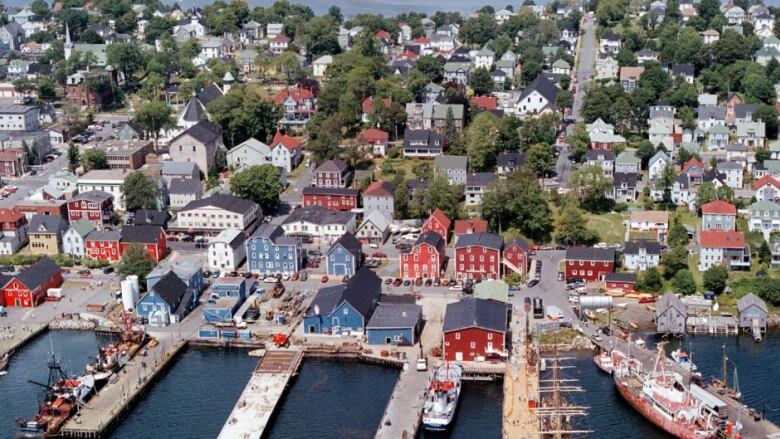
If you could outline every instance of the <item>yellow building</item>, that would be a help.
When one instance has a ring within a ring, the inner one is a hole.
[[[29,238],[30,252],[33,254],[42,254],[51,255],[60,253],[62,250],[62,237],[69,224],[60,216],[46,215],[34,215],[31,220],[29,231]]]

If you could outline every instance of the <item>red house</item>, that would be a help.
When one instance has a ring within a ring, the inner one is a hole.
[[[515,238],[504,246],[503,254],[503,258],[507,263],[507,267],[513,271],[517,272],[519,270],[518,274],[524,275],[528,272],[529,264],[530,247],[527,242],[519,238]]]
[[[122,227],[120,243],[120,256],[126,252],[130,245],[136,244],[144,247],[151,258],[158,263],[167,256],[166,234],[163,228],[159,226],[149,225],[126,225]]]
[[[104,224],[109,222],[113,212],[113,196],[108,193],[100,191],[89,191],[80,194],[67,202],[68,216],[68,222],[73,223],[81,219],[86,219],[96,226],[100,231]]]
[[[13,277],[8,277],[2,276],[2,305],[9,307],[22,307],[31,308],[36,306],[43,302],[49,288],[57,288],[62,284],[63,280],[60,268],[49,257],[44,257],[39,260]]]
[[[631,292],[635,291],[637,277],[636,273],[607,273],[605,276],[605,284],[607,290],[620,290],[624,292]]]
[[[456,220],[454,227],[454,233],[456,236],[468,234],[479,233],[484,233],[488,231],[488,222],[485,220]]]
[[[582,279],[589,282],[603,280],[607,273],[613,273],[615,270],[615,251],[612,249],[598,249],[583,247],[569,247],[566,252],[566,280],[577,279]]]
[[[429,217],[422,226],[422,233],[429,232],[434,232],[439,234],[446,244],[448,237],[448,233],[451,223],[451,221],[444,212],[437,208]]]
[[[359,189],[353,188],[332,188],[306,187],[302,190],[303,198],[303,207],[316,206],[320,206],[330,210],[339,211],[349,211],[358,207]]]
[[[444,259],[445,243],[443,239],[438,233],[429,231],[421,235],[410,250],[409,252],[400,254],[400,277],[404,279],[430,278],[435,279],[439,278]]]
[[[497,110],[497,98],[494,96],[486,95],[484,96],[471,96],[470,100],[478,110],[488,111]]]
[[[444,360],[449,361],[474,361],[506,358],[505,344],[508,316],[508,309],[507,304],[495,300],[477,299],[467,299],[458,302],[447,304],[443,325],[444,349]]]
[[[458,279],[498,279],[501,275],[501,253],[503,246],[503,240],[500,236],[489,233],[476,233],[459,236],[455,248],[455,274]]]
[[[118,262],[121,258],[120,240],[122,235],[117,231],[98,231],[96,230],[89,233],[85,239],[85,250],[86,256],[93,259],[105,261],[113,263]]]

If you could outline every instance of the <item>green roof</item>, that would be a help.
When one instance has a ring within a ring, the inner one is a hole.
[[[92,231],[96,230],[96,227],[89,221],[85,219],[81,219],[70,225],[79,235],[83,237]]]
[[[553,68],[560,68],[567,69],[571,68],[571,67],[568,62],[562,59],[557,59],[552,65]]]
[[[712,126],[709,130],[710,134],[729,134],[729,130],[726,126],[718,124]]]
[[[764,167],[769,171],[776,172],[780,172],[780,160],[764,160]]]
[[[762,200],[754,203],[750,206],[749,210],[751,213],[755,211],[776,211],[780,210],[780,205],[770,201],[766,200]]]
[[[615,160],[615,164],[634,164],[641,163],[641,160],[635,156],[632,152],[624,151],[617,156]]]
[[[474,286],[474,298],[485,299],[491,299],[503,302],[508,302],[508,293],[509,287],[507,283],[499,280],[493,281],[485,281],[478,283]]]

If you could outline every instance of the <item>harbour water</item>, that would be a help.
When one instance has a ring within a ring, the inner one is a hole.
[[[499,439],[501,435],[501,418],[503,397],[502,393],[503,389],[501,382],[479,382],[467,381],[463,383],[460,401],[454,424],[448,432],[432,432],[421,430],[417,439],[468,439],[472,438],[489,439]]]

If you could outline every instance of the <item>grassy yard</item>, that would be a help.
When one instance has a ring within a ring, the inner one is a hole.
[[[678,207],[675,213],[675,216],[680,219],[683,224],[691,227],[696,228],[699,220],[698,216],[688,210],[687,207]]]
[[[388,158],[378,161],[374,169],[375,169],[376,178],[384,180],[392,180],[395,175],[402,172],[406,179],[415,179],[419,177],[414,173],[415,166],[423,162],[421,159],[405,159],[400,157],[395,159]],[[432,166],[433,162],[431,161],[425,161]]]
[[[600,241],[610,244],[623,244],[625,236],[625,227],[624,222],[625,218],[624,214],[612,213],[598,215],[590,214],[586,215],[588,228],[598,233]]]
[[[652,231],[629,231],[629,238],[632,240],[644,239],[647,240],[656,240],[658,236],[656,232]]]

